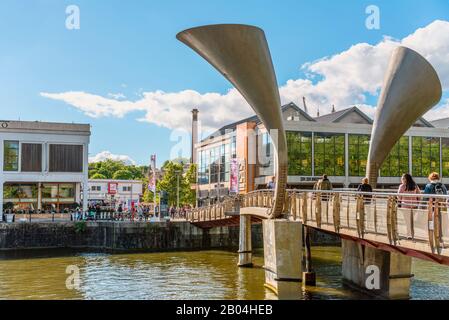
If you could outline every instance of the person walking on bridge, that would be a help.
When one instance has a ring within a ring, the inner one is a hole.
[[[447,189],[445,185],[440,181],[440,177],[438,173],[436,172],[432,172],[428,177],[429,181],[424,190],[424,194],[446,195],[448,194]],[[436,198],[437,203],[438,202],[448,202],[440,198]],[[427,201],[430,199],[428,198],[424,198],[423,201]],[[447,208],[443,206],[441,206],[445,209]]]
[[[329,180],[327,175],[325,174],[323,174],[322,178],[318,180],[314,186],[314,189],[317,190],[332,190],[333,188],[331,181]],[[322,195],[322,200],[327,201],[329,198],[330,200],[330,195],[325,193],[323,194]]]
[[[438,173],[437,172],[433,172],[428,176],[429,182],[425,188],[424,193],[427,194],[447,195],[447,189],[445,185],[441,182],[440,181],[440,177]]]
[[[367,192],[371,193],[373,192],[372,187],[369,183],[369,179],[366,177],[364,178],[363,178],[360,185],[358,186],[357,191],[360,192]],[[363,195],[364,202],[366,203],[370,203],[371,201],[372,195]]]
[[[398,190],[398,194],[414,194],[416,195],[421,193],[419,186],[415,182],[410,174],[406,173],[401,178],[401,184]],[[404,208],[416,208],[419,204],[419,196],[398,196],[398,206]]]
[[[315,190],[332,190],[333,188],[331,181],[329,180],[327,175],[325,173],[317,182],[314,187]]]
[[[267,185],[267,189],[272,190],[274,190],[276,185],[275,178],[275,176],[273,176],[271,180],[272,181],[269,181]]]

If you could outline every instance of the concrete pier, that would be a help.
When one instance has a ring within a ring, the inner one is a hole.
[[[389,299],[410,299],[409,291],[412,276],[411,272],[411,257],[398,253],[394,253],[362,245],[354,241],[342,239],[342,273],[344,283],[351,287],[359,290],[365,293]]]
[[[251,223],[251,216],[247,215],[241,215],[240,218],[239,241],[239,252],[238,250],[239,255],[238,266],[241,267],[253,267],[252,260],[252,256]]]
[[[277,219],[268,219],[263,221],[264,254],[265,286],[275,292],[279,299],[295,299],[299,298],[301,294],[302,266],[302,224],[298,221],[292,221]]]

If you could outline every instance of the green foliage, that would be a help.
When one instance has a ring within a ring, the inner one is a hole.
[[[75,222],[74,226],[76,234],[77,233],[84,233],[86,231],[87,227],[86,222],[84,221],[78,221],[76,222]]]
[[[145,173],[148,169],[148,166],[143,166],[127,165],[122,161],[118,161],[107,159],[106,160],[99,162],[89,164],[89,179],[126,179],[139,180],[144,179]]]
[[[89,178],[94,179],[106,179],[108,178],[104,175],[99,173],[96,173],[94,174]]]
[[[112,177],[113,179],[122,180],[129,180],[133,178],[133,176],[131,172],[127,170],[119,170],[115,172]]]
[[[192,206],[195,202],[195,192],[191,188],[191,183],[194,183],[196,179],[196,166],[192,165],[184,173],[184,166],[179,163],[171,161],[166,161],[163,165],[164,175],[162,180],[158,181],[157,186],[157,191],[165,190],[168,194],[168,201],[169,205],[176,205],[177,203],[178,177],[179,175],[179,195],[180,205],[191,204]]]
[[[182,200],[184,204],[188,204],[193,205],[196,203],[196,194],[195,189],[192,189],[191,186],[196,183],[197,179],[197,168],[196,164],[191,164],[193,165],[190,165],[184,176],[185,182]]]

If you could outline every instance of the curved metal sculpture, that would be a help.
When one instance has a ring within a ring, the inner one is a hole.
[[[420,117],[440,101],[442,93],[442,89],[440,81],[436,72],[429,62],[417,52],[405,47],[398,47],[393,52],[384,80],[382,89],[378,103],[375,117],[372,132],[367,165],[367,174],[369,181],[373,188],[377,185],[378,172],[383,162],[396,143],[404,134],[416,121]]]
[[[177,34],[177,39],[184,43],[195,51],[206,60],[228,79],[243,96],[256,113],[269,133],[274,129],[278,130],[277,139],[272,139],[277,158],[277,166],[276,183],[274,204],[269,215],[270,219],[282,216],[285,199],[287,176],[287,147],[286,138],[280,106],[280,98],[275,74],[267,42],[263,30],[253,26],[234,24],[221,24],[204,26],[188,29]]]

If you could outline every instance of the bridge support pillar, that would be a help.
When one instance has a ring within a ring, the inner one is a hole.
[[[238,266],[241,267],[253,267],[252,260],[252,253],[251,230],[251,215],[240,215],[239,239],[239,252],[238,250],[239,255]]]
[[[298,299],[301,295],[301,288],[300,283],[302,279],[302,224],[298,221],[292,221],[277,219],[268,219],[263,221],[264,256],[265,282],[265,286],[275,292],[280,299]]]
[[[346,285],[359,290],[365,293],[389,299],[410,299],[409,291],[412,276],[411,272],[411,257],[398,253],[394,253],[366,246],[351,240],[342,239],[342,270],[343,280]]]

